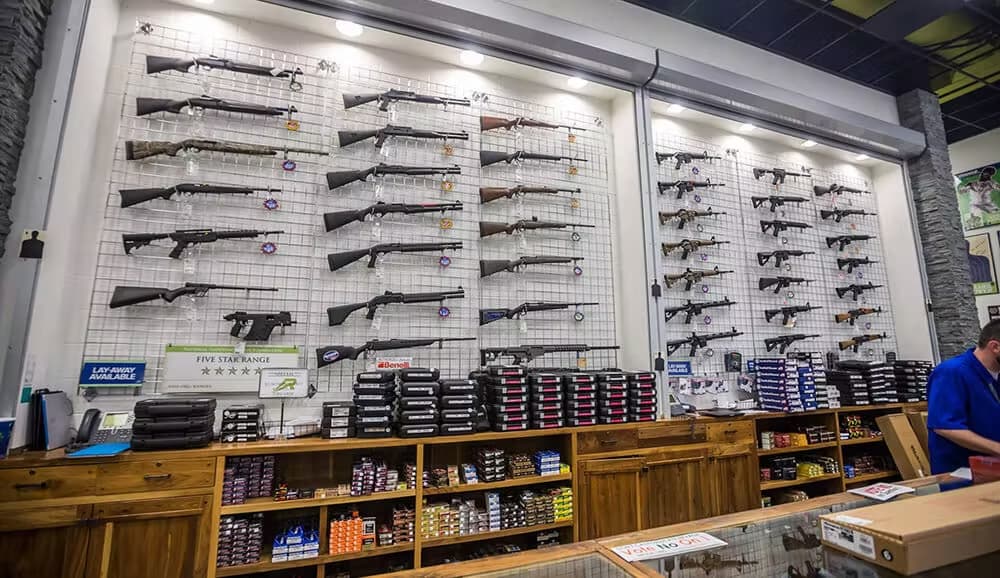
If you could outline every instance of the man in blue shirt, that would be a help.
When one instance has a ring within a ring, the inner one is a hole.
[[[983,327],[976,347],[941,363],[931,374],[928,385],[929,404],[928,411],[929,448],[932,473],[948,473],[960,467],[968,467],[970,455],[1000,456],[1000,386],[997,381],[1000,374],[1000,320],[993,320]]]

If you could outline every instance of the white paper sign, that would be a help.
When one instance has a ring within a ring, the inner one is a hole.
[[[287,368],[300,366],[301,354],[297,346],[246,346],[242,352],[237,352],[234,346],[190,345],[167,345],[166,350],[163,384],[164,390],[169,393],[258,392],[260,384],[260,371],[266,368]]]
[[[625,560],[631,562],[673,556],[715,548],[728,545],[727,543],[706,533],[698,532],[616,547],[611,549]]]
[[[879,501],[887,501],[898,495],[915,492],[914,488],[894,484],[884,483],[877,483],[865,487],[848,490],[851,493],[859,495]]]
[[[281,369],[269,368],[262,368],[259,375],[260,379],[258,397],[263,399],[272,398],[304,398],[308,396],[308,370],[296,368]]]

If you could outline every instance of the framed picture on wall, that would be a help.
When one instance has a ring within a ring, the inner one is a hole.
[[[986,295],[998,293],[998,288],[993,257],[988,234],[973,235],[966,238],[967,251],[971,278],[975,295]]]
[[[994,163],[956,175],[956,186],[962,223],[966,231],[987,227],[1000,224],[1000,173],[1000,163]]]

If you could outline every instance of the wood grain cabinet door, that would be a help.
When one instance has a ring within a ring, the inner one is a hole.
[[[640,529],[640,493],[639,482],[643,459],[630,457],[586,460],[579,462],[579,487],[578,508],[580,540],[587,540],[634,531]]]
[[[712,481],[713,515],[721,515],[758,508],[760,507],[759,487],[759,476],[756,470],[756,460],[749,445],[735,445],[731,446],[721,446],[709,459],[710,476]]]
[[[643,463],[641,477],[641,501],[643,508],[643,529],[652,528],[703,518],[711,516],[708,492],[707,452],[703,450],[677,450],[648,456]]]
[[[86,574],[88,542],[90,529],[87,524],[91,509],[91,505],[17,509],[0,513],[0,578],[44,577],[49,578],[77,578]]]

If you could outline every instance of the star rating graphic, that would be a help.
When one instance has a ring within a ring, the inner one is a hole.
[[[216,367],[214,368],[206,366],[200,368],[201,375],[206,376],[212,375],[213,373],[218,376],[223,376],[227,375],[232,376],[241,376],[260,375],[261,371],[261,368],[241,367],[232,366],[230,367]]]

